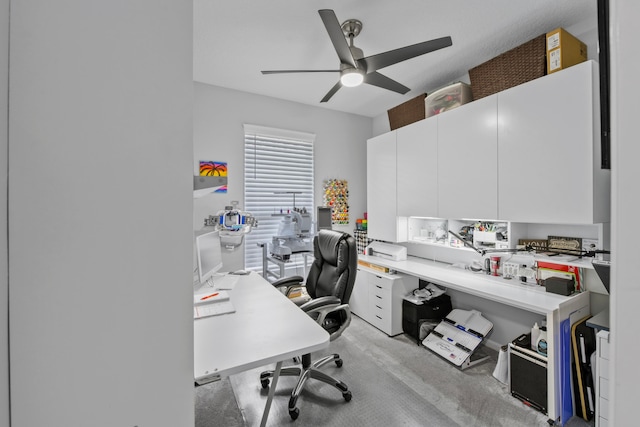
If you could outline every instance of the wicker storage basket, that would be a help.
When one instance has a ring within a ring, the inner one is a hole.
[[[390,129],[393,130],[420,120],[425,119],[425,99],[428,94],[424,93],[414,98],[387,111],[390,125]]]
[[[535,38],[488,61],[469,70],[473,99],[476,100],[543,76],[546,72],[546,33]]]

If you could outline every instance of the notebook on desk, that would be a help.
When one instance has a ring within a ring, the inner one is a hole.
[[[207,303],[213,303],[227,301],[230,299],[229,295],[227,291],[221,290],[204,289],[194,295],[194,305],[199,305]]]
[[[227,292],[222,290],[194,294],[194,319],[236,312]]]

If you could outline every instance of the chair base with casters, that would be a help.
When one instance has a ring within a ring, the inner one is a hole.
[[[297,401],[308,379],[312,378],[321,381],[334,387],[340,391],[345,401],[349,402],[352,398],[352,394],[347,385],[341,381],[337,380],[318,369],[333,361],[337,367],[342,367],[343,362],[338,354],[329,355],[312,363],[310,354],[306,354],[302,356],[302,366],[281,368],[280,376],[293,376],[300,377],[291,394],[288,407],[290,417],[294,420],[298,418],[300,412],[297,406]],[[266,371],[261,373],[260,378],[262,388],[269,388],[270,378],[273,377],[274,371]]]
[[[357,252],[355,239],[346,233],[329,230],[321,230],[314,239],[314,261],[310,269],[305,285],[302,285],[303,277],[297,276],[280,279],[272,284],[289,297],[291,291],[301,286],[305,287],[311,299],[299,306],[330,334],[330,342],[338,338],[351,322],[351,314],[348,303],[354,284],[357,267]],[[280,369],[280,375],[299,377],[297,383],[291,393],[288,408],[290,417],[294,420],[298,418],[300,411],[296,405],[308,379],[319,380],[334,387],[340,391],[345,401],[349,402],[353,396],[346,384],[333,378],[319,369],[333,361],[340,369],[344,363],[337,353],[312,362],[310,353],[301,356],[301,365]],[[260,380],[262,388],[269,388],[270,379],[274,377],[275,371],[266,371],[261,373]]]

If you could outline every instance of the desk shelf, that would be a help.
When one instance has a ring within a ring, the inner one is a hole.
[[[475,224],[481,222],[495,225],[496,229],[507,231],[501,233],[478,231],[473,232],[474,240],[469,242],[479,249],[491,250],[496,249],[515,249],[520,239],[527,239],[532,236],[541,239],[547,239],[549,235],[562,235],[585,236],[584,241],[596,242],[596,247],[601,249],[608,247],[604,224],[580,225],[528,224],[515,222],[445,219],[441,218],[412,216],[407,218],[407,225],[406,242],[424,247],[438,248],[475,253],[474,249],[467,246],[447,231],[450,231],[464,237],[463,227],[471,227]],[[564,265],[569,265],[587,269],[593,269],[591,262],[592,258],[563,255],[549,256],[532,252],[519,252],[518,255],[530,256],[533,261],[541,261]],[[503,256],[508,254],[497,252]]]

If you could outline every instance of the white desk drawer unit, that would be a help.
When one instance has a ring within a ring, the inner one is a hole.
[[[352,312],[390,336],[402,333],[402,299],[409,292],[418,287],[418,281],[415,277],[402,274],[387,274],[370,270],[365,267],[359,266],[356,278],[356,283],[349,304]]]
[[[596,389],[597,393],[596,410],[596,427],[608,427],[609,409],[609,331],[601,330],[596,334],[596,350],[597,354],[596,361]]]

